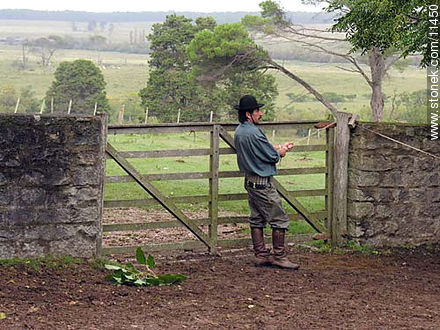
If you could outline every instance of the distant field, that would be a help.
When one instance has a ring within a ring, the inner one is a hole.
[[[69,36],[75,38],[88,38],[97,34],[101,35],[115,43],[130,42],[130,32],[139,34],[144,31],[148,34],[153,23],[151,22],[117,22],[113,23],[114,28],[110,34],[109,26],[111,25],[107,24],[102,28],[98,23],[96,30],[92,32],[88,31],[88,22],[75,22],[76,32],[73,28],[73,23],[66,21],[53,21],[9,20],[0,20],[0,38],[15,37],[21,37],[27,39],[33,39],[41,37],[46,37],[50,35]]]
[[[38,64],[39,59],[35,53],[29,53],[30,68],[25,71],[13,65],[15,61],[20,61],[21,53],[20,47],[0,46],[0,86],[10,84],[19,89],[30,84],[38,97],[43,98],[53,79],[53,73],[60,61],[81,58],[90,59],[96,63],[101,60],[101,69],[107,83],[107,93],[112,105],[116,106],[131,94],[135,94],[145,86],[148,76],[147,55],[79,50],[60,50],[55,53],[52,69],[45,71]],[[369,105],[370,90],[366,82],[357,74],[341,70],[333,64],[320,64],[305,62],[284,61],[284,65],[293,72],[301,77],[322,93],[331,92],[344,95],[356,94],[354,100],[334,104],[338,109],[360,114],[362,120],[371,120]],[[278,85],[279,95],[276,103],[278,107],[277,120],[292,120],[326,118],[329,112],[318,102],[313,100],[305,102],[292,102],[287,93],[302,94],[306,93],[304,88],[280,73],[274,72]],[[383,86],[386,95],[392,97],[393,93],[412,92],[426,88],[426,72],[415,67],[408,67],[404,72],[400,72],[395,69],[390,70],[389,75],[385,79]],[[390,103],[387,99],[385,106],[385,119],[390,111]],[[348,67],[348,65],[337,65]]]

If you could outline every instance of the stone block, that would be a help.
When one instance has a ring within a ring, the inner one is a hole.
[[[405,185],[404,180],[403,182],[402,174],[400,170],[392,170],[394,171],[384,172],[380,173],[379,184],[380,187],[388,188],[397,187],[404,187]]]
[[[73,181],[71,176],[70,169],[69,167],[57,167],[59,168],[54,168],[47,174],[45,179],[47,185],[55,186],[70,185]]]
[[[371,189],[366,188],[362,189],[350,188],[348,190],[348,199],[352,201],[366,202],[370,202],[374,201],[374,199],[370,191]]]
[[[404,203],[408,203],[411,202],[410,195],[410,189],[408,188],[400,188],[398,191],[396,201],[400,204]]]
[[[10,190],[13,190],[9,187],[3,186],[4,187],[0,187],[0,207],[3,206],[9,206],[13,198],[13,191]]]
[[[55,228],[56,230],[55,225],[40,225],[42,224],[35,225],[33,224],[28,226],[24,227],[21,228],[22,233],[22,237],[24,241],[34,241],[41,240],[48,241],[52,240],[57,239]]]
[[[349,154],[349,167],[365,171],[375,171],[379,172],[384,171],[388,171],[393,169],[397,166],[392,160],[393,157],[382,149],[380,153],[378,150],[370,150],[368,151],[360,151],[356,153]]]
[[[6,185],[9,181],[5,174],[4,174],[0,172],[0,186],[2,186]],[[1,170],[1,166],[0,168]]]
[[[438,202],[436,202],[421,208],[419,210],[419,215],[422,216],[431,218],[436,219],[440,219],[440,203]]]
[[[35,240],[37,241],[18,242],[18,244],[15,244],[15,257],[26,258],[33,258],[47,256],[49,255],[49,250],[48,248],[49,242],[41,240]]]
[[[440,187],[437,187],[433,188],[426,188],[427,196],[427,201],[429,204],[433,203],[440,202]]]
[[[438,140],[432,140],[429,138],[424,138],[421,142],[421,149],[425,151],[429,152],[435,155],[436,155],[440,154],[440,144]],[[427,134],[428,137],[431,134]]]
[[[370,193],[373,195],[375,201],[382,203],[389,203],[394,201],[395,200],[394,193],[394,189],[390,188],[379,188],[379,187]]]
[[[370,202],[349,202],[348,204],[348,208],[347,212],[348,216],[349,216],[355,219],[361,219],[363,218],[372,216],[374,213],[374,204]]]
[[[13,192],[13,196],[11,202],[11,206],[21,207],[26,206],[39,206],[44,205],[46,198],[46,193],[45,189],[40,188],[24,187],[17,187]]]
[[[34,223],[36,214],[34,210],[30,208],[20,207],[10,207],[4,212],[5,222],[11,227],[19,227],[26,226],[30,225]]]
[[[74,186],[94,185],[96,186],[100,184],[101,180],[103,180],[104,179],[100,176],[102,175],[98,168],[93,166],[78,166],[72,170],[72,177]]]
[[[17,256],[16,250],[13,243],[11,242],[4,242],[0,241],[0,259],[13,258]]]
[[[76,154],[73,159],[74,164],[77,166],[86,165],[86,166],[90,165],[94,166],[95,165],[100,161],[99,158],[99,154],[90,152],[83,152]]]
[[[59,240],[50,242],[49,253],[55,256],[71,255],[75,257],[83,257],[87,258],[96,257],[98,252],[98,248],[96,240],[86,238],[86,237],[79,236],[74,240]]]
[[[415,163],[414,165],[416,170],[423,172],[428,172],[437,171],[440,167],[440,161],[438,161],[428,156],[424,156],[426,157],[419,157],[415,159]]]
[[[376,172],[368,172],[350,168],[348,172],[348,186],[353,188],[360,187],[364,187],[377,186],[380,182],[380,174]]]
[[[374,216],[378,218],[392,218],[394,214],[394,211],[393,204],[380,204],[375,206]]]

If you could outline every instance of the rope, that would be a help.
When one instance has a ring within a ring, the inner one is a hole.
[[[385,135],[374,131],[364,127],[358,126],[360,128],[366,130],[382,137],[409,148],[425,154],[429,156],[433,157],[437,159],[440,159],[440,157],[436,155],[430,153],[420,149],[412,146],[403,142],[397,140]]]

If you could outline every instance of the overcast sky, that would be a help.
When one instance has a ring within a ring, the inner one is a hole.
[[[263,0],[179,0],[125,0],[121,1],[111,0],[75,0],[71,1],[61,0],[2,0],[0,4],[0,9],[23,9],[46,10],[67,10],[97,12],[110,12],[117,11],[124,12],[147,11],[192,11],[203,12],[246,11],[259,11],[259,4]],[[321,7],[307,6],[302,5],[300,0],[283,0],[279,1],[284,9],[288,11],[320,11]]]

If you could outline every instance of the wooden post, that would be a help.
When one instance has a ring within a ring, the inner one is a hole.
[[[72,100],[69,101],[68,110],[68,114],[72,113],[71,112],[72,102]]]
[[[45,104],[45,99],[43,99],[40,110],[40,114],[42,114],[44,110]]]
[[[331,220],[331,241],[333,246],[339,245],[347,233],[347,196],[348,174],[348,157],[350,133],[348,123],[352,114],[349,113],[339,112],[336,117],[337,121],[336,132],[336,139],[334,152],[333,203],[333,214]]]
[[[326,128],[326,143],[327,147],[326,154],[326,169],[327,167],[326,176],[326,188],[325,203],[325,207],[327,211],[327,222],[325,223],[327,232],[331,238],[331,227],[333,215],[333,189],[334,179],[333,181],[334,173],[333,174],[334,169],[333,165],[334,159],[334,127]]]
[[[20,102],[20,96],[17,100],[16,105],[14,112],[15,113],[17,113]]]
[[[213,117],[213,111],[210,112],[210,117],[209,122],[212,123]]]
[[[55,112],[54,111],[54,99],[52,96],[51,101],[51,113]]]
[[[215,248],[210,251],[212,253],[217,253],[215,252],[218,236],[218,212],[219,170],[219,143],[220,135],[219,133],[220,129],[220,125],[214,125],[211,132],[210,155],[210,169],[209,188],[209,217],[210,221],[209,230],[209,236],[211,243],[211,245]]]
[[[94,109],[94,117],[96,115],[97,109],[97,102],[95,102]]]
[[[181,122],[180,121],[181,110],[179,107],[178,112],[177,119],[177,123]]]
[[[274,143],[275,137],[276,132],[274,128],[272,131],[272,138],[271,142]]]
[[[145,114],[145,119],[144,123],[147,124],[148,122],[148,116],[149,110],[147,107]]]
[[[120,109],[118,116],[118,124],[122,124],[123,122],[125,108],[125,104],[123,104]]]
[[[311,144],[310,143],[311,133],[311,129],[309,128],[308,132],[307,145]]]

